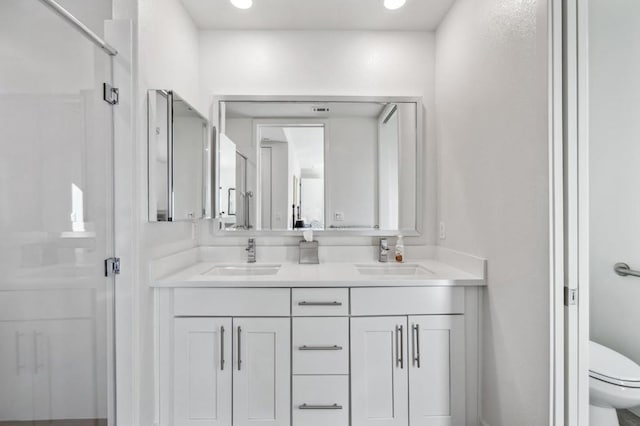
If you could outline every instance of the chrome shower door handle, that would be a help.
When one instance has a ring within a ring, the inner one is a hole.
[[[614,266],[614,270],[616,274],[623,277],[628,276],[640,277],[640,271],[631,269],[628,264],[621,262],[620,263],[616,263]]]

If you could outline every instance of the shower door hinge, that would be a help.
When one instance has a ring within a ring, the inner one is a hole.
[[[568,287],[564,287],[564,305],[567,306],[572,306],[577,304],[578,294],[578,289],[571,289]]]
[[[116,257],[111,258],[105,259],[105,276],[108,277],[120,274],[120,258]]]
[[[119,92],[118,88],[116,88],[107,83],[103,83],[103,97],[104,101],[112,105],[115,105],[119,103]]]

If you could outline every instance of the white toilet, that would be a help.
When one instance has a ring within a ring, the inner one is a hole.
[[[589,380],[590,388],[590,426],[619,426],[616,409],[627,409],[640,405],[640,366],[625,356],[607,347],[591,341],[590,346],[590,376]]]

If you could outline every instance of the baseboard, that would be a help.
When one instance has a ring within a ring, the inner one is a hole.
[[[489,425],[486,421],[482,420],[480,420],[480,426],[489,426]]]
[[[640,417],[640,407],[636,407],[629,410],[630,411],[637,416]]]

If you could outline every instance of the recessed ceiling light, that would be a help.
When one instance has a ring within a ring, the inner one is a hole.
[[[393,10],[398,9],[403,6],[406,2],[406,0],[384,0],[384,6],[388,9]]]
[[[253,2],[252,0],[230,0],[232,4],[236,7],[240,9],[247,9],[251,7]]]

